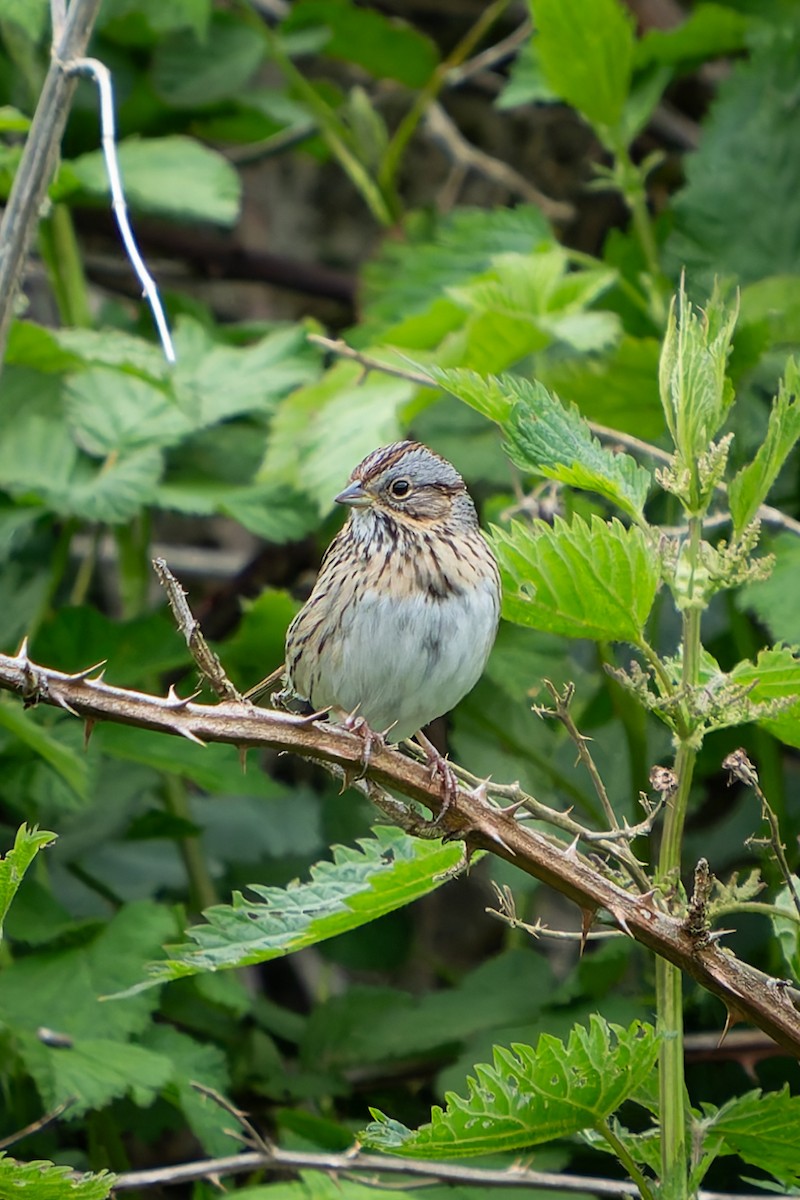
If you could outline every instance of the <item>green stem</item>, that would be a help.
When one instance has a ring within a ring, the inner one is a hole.
[[[627,1148],[611,1127],[609,1121],[603,1121],[596,1129],[607,1142],[620,1162],[628,1173],[630,1178],[638,1187],[642,1200],[655,1200],[655,1195],[648,1180],[629,1152]]]
[[[218,898],[198,834],[180,838],[179,847],[188,877],[190,905],[193,911],[199,913],[217,903]],[[191,816],[185,784],[179,776],[165,773],[162,777],[165,808],[174,816],[183,821],[190,822]]]
[[[77,607],[84,604],[88,595],[97,562],[97,555],[100,539],[102,535],[102,526],[97,526],[93,532],[88,550],[78,567],[70,594],[69,601],[71,605]]]
[[[383,193],[389,196],[395,196],[396,177],[405,151],[410,140],[431,103],[436,99],[444,86],[449,72],[464,62],[509,5],[510,0],[495,0],[483,12],[446,59],[441,62],[417,95],[411,107],[400,123],[389,143],[378,171],[378,182]]]
[[[47,220],[41,222],[39,233],[39,243],[41,256],[46,266],[62,323],[70,326],[87,328],[92,326],[92,319],[87,285],[80,251],[70,211],[65,204],[55,204]]]
[[[788,920],[800,925],[800,914],[788,908],[784,909],[765,902],[752,901],[732,902],[725,904],[713,904],[713,918],[740,913],[747,913],[760,914],[773,919],[778,918]]]
[[[148,510],[144,509],[130,522],[115,529],[115,536],[118,552],[119,585],[122,602],[122,615],[126,620],[141,615],[146,609],[151,576],[150,553],[150,515]]]
[[[659,1061],[660,1119],[661,1124],[662,1194],[665,1200],[686,1200],[688,1192],[688,1165],[684,1105],[685,1087],[683,1033],[682,978],[680,969],[660,957],[656,965],[656,987],[657,1027],[662,1037]],[[683,705],[683,727],[675,760],[677,788],[667,808],[659,857],[659,878],[663,886],[679,886],[682,842],[690,792],[697,754],[691,711],[688,700]],[[700,633],[701,610],[693,601],[693,579],[690,578],[684,600],[682,640],[682,689],[688,697],[698,682],[701,650]],[[693,570],[698,561],[702,528],[702,519],[694,515],[689,522],[689,561]]]

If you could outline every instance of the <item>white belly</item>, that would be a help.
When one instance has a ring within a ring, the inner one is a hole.
[[[499,613],[494,581],[487,581],[475,589],[439,600],[424,596],[389,599],[367,591],[350,610],[335,653],[321,666],[312,701],[314,707],[333,706],[348,713],[356,709],[377,732],[389,729],[393,742],[412,735],[431,720],[451,710],[480,678],[495,637]]]

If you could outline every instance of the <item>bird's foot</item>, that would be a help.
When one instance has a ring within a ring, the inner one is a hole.
[[[342,722],[343,727],[360,738],[363,742],[362,763],[362,771],[359,777],[363,777],[370,765],[372,754],[375,748],[382,749],[386,744],[384,735],[370,727],[365,718],[359,715],[357,709],[347,715]]]
[[[442,806],[431,824],[439,827],[458,794],[459,782],[447,758],[439,752],[430,740],[420,731],[415,735],[415,739],[423,750],[430,770],[430,777],[432,782],[440,781]]]

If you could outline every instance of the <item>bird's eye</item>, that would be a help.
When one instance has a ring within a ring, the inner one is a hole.
[[[393,496],[400,498],[406,496],[409,492],[411,488],[410,481],[404,478],[400,478],[392,482],[390,486],[390,490]]]

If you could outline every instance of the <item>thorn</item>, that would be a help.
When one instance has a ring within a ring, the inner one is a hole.
[[[179,726],[175,729],[180,735],[193,742],[205,748],[207,743],[197,736],[190,730]]]
[[[104,659],[81,671],[68,675],[67,679],[71,682],[77,683],[87,680],[90,675],[99,670],[105,667],[108,659]]]
[[[500,846],[508,853],[512,856],[516,858],[516,853],[494,829],[488,828],[480,831],[483,833]]]
[[[652,909],[656,909],[653,900],[658,891],[658,888],[651,888],[648,892],[640,894],[634,898],[635,903],[640,904]]]
[[[527,797],[523,797],[523,798],[497,810],[503,816],[511,818],[522,808],[527,804]]]
[[[726,1022],[717,1045],[717,1049],[721,1048],[729,1032],[734,1025],[743,1021],[745,1018],[741,1011],[734,1006],[726,1004]]]
[[[582,919],[581,937],[580,948],[580,956],[583,956],[588,940],[588,936],[594,923],[597,911],[596,908],[581,909]]]
[[[84,728],[84,750],[87,750],[95,727],[96,721],[92,718],[85,719]]]
[[[99,673],[96,677],[88,679],[87,682],[93,684],[99,684],[103,683],[105,675],[105,666]]]
[[[479,782],[474,788],[467,791],[468,798],[475,800],[478,804],[488,805],[488,793],[487,788],[488,780],[484,780]],[[499,813],[504,813],[508,810],[498,809]]]
[[[310,724],[327,716],[332,710],[332,706],[328,706],[324,708],[308,714],[292,714],[295,718],[297,724],[302,726]]]
[[[17,652],[16,659],[23,663],[30,661],[29,660],[28,649],[29,643],[27,635],[24,636]]]
[[[63,709],[75,717],[80,717],[80,715],[72,705],[62,696],[56,691],[51,690],[50,695],[52,700]]]
[[[564,856],[573,859],[577,859],[577,849],[580,839],[580,835],[576,835],[572,842],[569,845],[564,852]]]
[[[185,698],[180,698],[175,690],[175,686],[171,684],[165,702],[167,706],[178,711],[184,709],[200,694],[202,689],[199,689]]]
[[[632,933],[623,914],[606,905],[606,907],[616,921],[622,931],[629,937],[633,937]]]
[[[710,943],[716,942],[722,939],[723,937],[728,936],[736,932],[734,929],[720,929],[707,932],[707,942]]]

